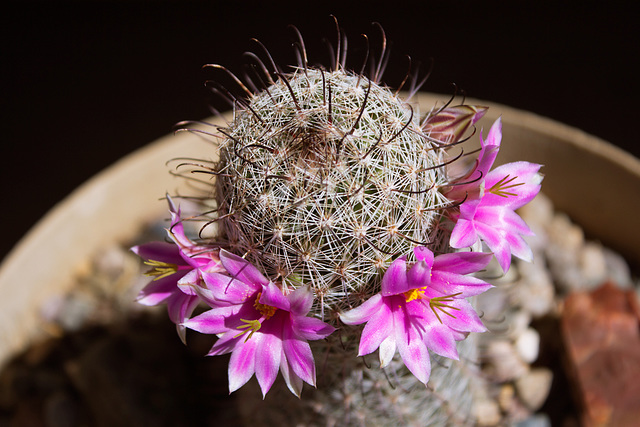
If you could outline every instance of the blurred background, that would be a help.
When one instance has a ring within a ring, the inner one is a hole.
[[[334,2],[190,2],[18,2],[3,6],[0,22],[1,43],[2,161],[0,165],[2,220],[1,258],[47,211],[85,181],[125,155],[172,131],[176,121],[207,118],[212,100],[203,84],[206,79],[223,77],[220,72],[200,69],[204,63],[220,63],[241,74],[244,51],[257,49],[252,36],[265,43],[279,65],[293,64],[295,34],[287,25],[296,25],[303,34],[311,63],[330,64],[325,39],[335,44],[334,13],[349,38],[350,66],[358,70],[367,47],[359,34],[368,33],[373,50],[379,54],[380,33],[371,23],[379,22],[385,30],[393,52],[383,82],[396,87],[407,73],[407,54],[426,71],[433,58],[433,70],[422,90],[452,95],[454,83],[470,97],[489,100],[540,114],[587,131],[640,157],[640,144],[635,126],[639,116],[638,95],[639,62],[638,13],[632,10],[632,3],[572,2],[421,1],[417,7],[409,2],[355,1]]]

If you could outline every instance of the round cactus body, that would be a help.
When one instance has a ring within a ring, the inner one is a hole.
[[[529,256],[523,236],[531,233],[513,210],[530,201],[540,189],[539,165],[519,161],[491,170],[501,142],[501,120],[492,125],[476,159],[449,176],[445,168],[464,155],[453,157],[446,150],[465,141],[465,134],[486,113],[486,107],[448,104],[422,114],[418,107],[378,82],[388,58],[384,33],[381,54],[371,76],[345,71],[346,41],[339,34],[332,70],[308,66],[303,40],[298,31],[298,67],[288,74],[282,73],[265,48],[269,66],[257,55],[249,53],[255,64],[253,77],[244,76],[244,82],[220,65],[209,66],[226,71],[247,96],[237,97],[225,89],[213,89],[233,104],[233,117],[225,126],[213,125],[216,131],[190,129],[218,139],[219,161],[180,158],[179,167],[189,166],[188,181],[204,185],[206,193],[182,197],[196,202],[198,212],[188,217],[168,197],[172,221],[168,233],[175,246],[157,243],[138,247],[161,281],[147,286],[141,293],[140,302],[152,305],[165,302],[183,340],[186,328],[218,336],[208,355],[232,354],[229,363],[229,392],[238,392],[246,424],[320,425],[456,425],[472,423],[471,408],[474,391],[483,389],[476,368],[477,344],[468,334],[487,331],[470,300],[492,286],[471,274],[484,270],[494,255],[481,250],[485,244],[494,253],[503,272],[508,270],[512,254],[525,260]],[[206,220],[197,241],[185,236],[183,220]],[[199,302],[207,304],[210,310],[192,315]],[[193,178],[189,172],[206,173],[206,179]],[[313,388],[300,398],[304,382]],[[211,175],[215,177],[215,197],[212,193]]]
[[[273,280],[282,281],[284,287],[310,286],[314,290],[324,314],[344,309],[358,298],[364,298],[378,292],[381,275],[395,257],[409,253],[417,245],[434,244],[438,239],[437,218],[449,202],[437,189],[446,183],[442,166],[442,150],[424,135],[420,126],[420,113],[390,90],[362,76],[350,74],[342,70],[330,72],[308,68],[282,78],[250,99],[247,108],[237,111],[221,145],[217,194],[221,229],[233,250],[257,266]]]

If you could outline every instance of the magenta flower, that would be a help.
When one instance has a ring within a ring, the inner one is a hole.
[[[505,272],[509,269],[512,255],[527,261],[532,260],[532,253],[522,236],[533,234],[527,225],[514,211],[531,201],[540,191],[541,176],[538,172],[542,165],[525,162],[516,162],[503,165],[489,172],[496,158],[501,140],[501,122],[499,118],[491,128],[486,140],[481,139],[482,147],[476,168],[463,180],[467,183],[453,185],[445,194],[452,200],[463,201],[458,211],[450,215],[456,223],[452,231],[450,245],[455,248],[462,248],[472,246],[480,239],[493,251],[501,267]]]
[[[359,346],[359,356],[369,354],[378,349],[382,369],[389,364],[397,350],[408,369],[423,383],[428,383],[431,368],[428,350],[445,357],[458,360],[458,355],[455,341],[464,339],[469,332],[485,332],[485,328],[469,302],[464,298],[480,294],[492,286],[479,279],[464,275],[484,269],[491,259],[491,254],[468,252],[446,254],[435,257],[431,251],[424,247],[418,247],[413,250],[417,260],[407,271],[406,257],[396,259],[385,273],[381,286],[381,292],[373,296],[358,307],[340,315],[342,322],[352,325],[365,323]]]
[[[186,237],[180,217],[180,212],[168,196],[170,212],[172,217],[171,225],[167,232],[174,243],[160,242],[153,242],[133,247],[132,251],[144,259],[146,264],[153,268],[145,274],[156,277],[138,295],[137,301],[143,305],[152,306],[163,304],[167,304],[168,313],[170,318],[176,325],[178,334],[182,341],[186,341],[186,333],[185,328],[182,324],[192,313],[199,302],[199,298],[192,290],[192,285],[203,285],[202,274],[224,271],[219,259],[217,251],[197,245]]]
[[[306,317],[313,303],[313,294],[308,288],[300,288],[285,295],[279,287],[265,278],[258,269],[242,258],[222,250],[220,256],[222,264],[231,277],[217,273],[205,275],[206,287],[193,289],[213,308],[183,323],[187,327],[206,334],[216,334],[219,338],[210,350],[209,355],[232,353],[228,369],[230,393],[240,388],[255,374],[264,397],[274,382],[279,369],[291,392],[299,397],[304,382],[314,386],[316,377],[314,360],[308,341],[325,338],[334,331],[333,327],[316,318]]]
[[[432,139],[439,141],[444,144],[451,144],[459,141],[468,129],[484,116],[489,107],[466,105],[459,105],[445,108],[435,114],[428,116],[422,127],[424,133]]]

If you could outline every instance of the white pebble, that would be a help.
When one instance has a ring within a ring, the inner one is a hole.
[[[553,378],[553,374],[548,368],[535,368],[515,381],[516,390],[522,402],[532,411],[537,411],[544,403],[549,393]]]
[[[501,386],[498,394],[497,401],[500,407],[503,411],[508,413],[514,404],[515,392],[514,386],[510,383],[506,383]]]
[[[514,298],[517,303],[535,317],[540,317],[550,312],[554,305],[554,301],[555,293],[553,284],[550,276],[542,261],[533,263],[521,262],[517,262],[521,277],[514,289]]]
[[[619,253],[607,248],[603,248],[603,252],[605,260],[607,272],[607,279],[610,280],[616,284],[621,288],[626,289],[630,289],[633,285],[629,266],[625,259]]]
[[[607,267],[604,253],[601,245],[593,242],[587,242],[582,248],[579,255],[579,267],[583,275],[584,285],[587,289],[593,289],[599,286],[606,280],[607,274]]]
[[[506,317],[506,323],[509,329],[507,335],[510,339],[515,340],[523,333],[526,331],[530,324],[532,318],[531,313],[526,310],[519,309],[507,312]]]
[[[478,426],[493,426],[498,425],[501,420],[500,408],[495,401],[487,398],[482,398],[474,400],[472,412]]]
[[[528,363],[532,363],[538,358],[540,343],[540,335],[534,328],[528,328],[515,340],[515,346],[518,353],[523,360]]]
[[[497,382],[504,382],[513,380],[522,376],[527,373],[529,369],[529,365],[522,360],[513,346],[509,341],[503,340],[496,340],[488,343],[486,353],[486,358],[491,367],[491,371]]]
[[[576,252],[584,243],[584,234],[581,228],[571,222],[567,215],[560,213],[555,215],[550,225],[548,233],[551,243],[555,244],[570,252]]]

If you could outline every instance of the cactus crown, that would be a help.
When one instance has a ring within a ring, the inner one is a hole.
[[[343,305],[348,294],[369,295],[377,292],[378,278],[396,255],[409,253],[414,245],[435,239],[434,225],[439,208],[449,204],[437,190],[444,181],[440,168],[442,154],[421,132],[418,117],[411,108],[389,90],[369,80],[340,70],[329,73],[314,69],[296,71],[250,99],[249,108],[237,112],[221,146],[217,195],[222,228],[234,252],[243,254],[271,277],[281,279],[285,286],[310,285],[326,306]]]
[[[226,128],[221,128],[220,159],[215,169],[217,176],[217,214],[219,229],[233,253],[241,254],[273,280],[281,281],[283,289],[309,285],[317,296],[322,314],[336,312],[369,297],[379,290],[381,274],[397,256],[410,253],[414,246],[438,243],[440,210],[451,204],[438,190],[446,182],[442,166],[443,149],[421,131],[419,111],[384,86],[364,76],[346,71],[339,65],[333,72],[310,67],[304,62],[289,75],[277,73],[277,79],[264,90],[251,95],[235,108],[233,120]]]

